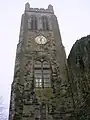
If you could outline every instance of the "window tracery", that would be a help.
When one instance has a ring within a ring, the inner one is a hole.
[[[35,61],[34,70],[35,86],[36,87],[45,88],[43,87],[47,88],[45,87],[51,87],[51,73],[50,64],[46,61]]]

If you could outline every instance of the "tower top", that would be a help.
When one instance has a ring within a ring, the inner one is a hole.
[[[50,13],[54,13],[53,6],[51,4],[47,6],[49,7],[47,9],[41,8],[31,8],[29,3],[28,1],[25,5],[25,11],[28,12],[43,12]]]

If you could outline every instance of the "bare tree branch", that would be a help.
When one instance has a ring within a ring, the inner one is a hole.
[[[0,96],[0,120],[7,120],[7,118],[5,114],[5,106],[4,105],[2,96]]]

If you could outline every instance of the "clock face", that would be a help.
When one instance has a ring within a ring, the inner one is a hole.
[[[44,36],[37,36],[35,39],[36,43],[40,44],[44,44],[48,41],[47,40]]]

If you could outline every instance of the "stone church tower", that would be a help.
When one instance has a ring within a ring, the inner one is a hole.
[[[60,34],[59,28],[58,24],[57,19],[54,13],[53,6],[49,5],[47,9],[39,8],[41,9],[35,8],[31,8],[29,3],[26,3],[25,7],[25,11],[23,15],[22,15],[20,32],[19,41],[17,47],[15,65],[14,73],[14,77],[11,90],[10,110],[9,115],[9,120],[61,120],[60,116],[58,114],[59,110],[58,109],[62,108],[63,102],[60,97],[65,91],[65,84],[67,80],[66,58],[66,57]]]

